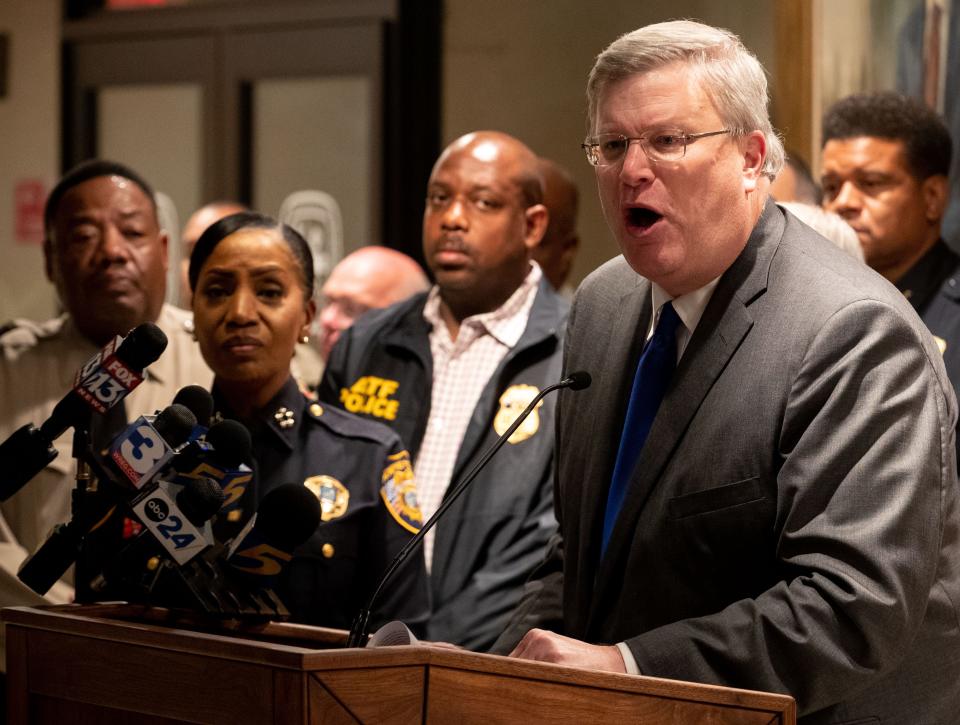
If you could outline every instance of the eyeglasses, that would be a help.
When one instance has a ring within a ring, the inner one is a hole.
[[[582,146],[591,165],[601,167],[612,165],[622,161],[631,143],[638,142],[649,160],[667,162],[678,161],[684,157],[687,145],[699,139],[729,133],[729,129],[693,134],[688,134],[678,129],[651,129],[636,137],[628,137],[621,134],[610,133],[602,134],[586,139]]]

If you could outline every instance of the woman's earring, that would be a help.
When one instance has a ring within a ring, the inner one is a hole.
[[[310,339],[308,335],[304,334],[301,338],[301,342],[304,344],[308,344]]]

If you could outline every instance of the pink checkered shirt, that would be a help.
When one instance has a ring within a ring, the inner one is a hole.
[[[531,261],[531,269],[522,283],[506,302],[494,311],[468,317],[461,322],[457,338],[453,340],[439,312],[440,300],[437,286],[431,288],[423,313],[425,320],[431,324],[430,343],[433,362],[433,376],[430,414],[425,434],[414,466],[417,480],[418,500],[425,520],[437,510],[449,485],[464,434],[485,386],[508,351],[517,344],[526,326],[542,273],[538,265]],[[428,572],[431,568],[435,530],[430,530],[423,541]]]

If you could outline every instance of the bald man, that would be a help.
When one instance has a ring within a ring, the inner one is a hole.
[[[190,309],[192,293],[188,278],[189,261],[194,246],[199,238],[206,229],[221,219],[232,214],[249,210],[246,206],[238,202],[230,201],[215,201],[198,209],[188,218],[181,235],[181,246],[179,300],[178,305],[184,309]]]
[[[769,191],[771,197],[778,202],[796,202],[815,206],[821,203],[822,194],[820,188],[813,179],[809,168],[802,158],[792,153],[788,153],[784,165],[771,183]]]
[[[368,313],[342,334],[331,354],[320,390],[320,398],[358,414],[381,420],[397,430],[415,459],[420,505],[426,517],[434,513],[452,482],[457,482],[542,388],[559,379],[567,304],[554,291],[531,255],[543,236],[548,221],[537,157],[520,141],[500,132],[470,132],[445,148],[429,178],[423,222],[423,253],[437,283],[428,291],[383,311]],[[554,401],[549,396],[515,433],[425,540],[433,606],[427,636],[486,651],[504,626],[556,523],[552,511],[552,477],[554,454]]]
[[[351,326],[360,315],[372,309],[384,308],[430,288],[429,282],[421,267],[410,257],[398,251],[382,246],[366,246],[348,255],[335,266],[322,289],[322,304],[319,315],[321,332],[320,351],[324,360],[329,359],[330,352],[344,330]]]
[[[547,229],[540,243],[533,251],[533,257],[541,267],[545,276],[554,288],[571,297],[572,290],[566,287],[579,244],[579,238],[577,232],[577,217],[579,201],[579,193],[572,176],[568,171],[550,159],[540,157],[538,164],[544,183],[544,205],[548,208],[549,216]]]

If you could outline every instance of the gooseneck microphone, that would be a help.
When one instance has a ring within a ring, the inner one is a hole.
[[[585,371],[575,371],[560,381],[543,389],[527,406],[481,457],[473,467],[443,500],[436,511],[398,553],[386,570],[365,607],[355,617],[347,642],[347,647],[365,647],[367,639],[370,618],[373,607],[383,588],[397,570],[420,543],[426,534],[472,482],[493,456],[513,434],[546,395],[560,388],[569,388],[575,391],[587,388],[591,383],[591,375]]]

